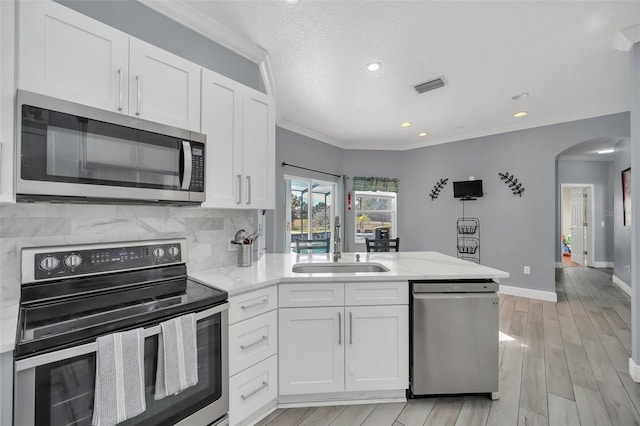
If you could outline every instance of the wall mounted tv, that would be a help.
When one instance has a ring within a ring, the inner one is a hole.
[[[454,198],[470,199],[474,199],[483,196],[482,180],[471,180],[467,181],[463,181],[453,182]]]

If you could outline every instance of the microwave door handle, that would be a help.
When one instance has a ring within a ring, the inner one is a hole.
[[[182,190],[189,190],[190,188],[192,176],[192,155],[191,146],[190,142],[186,141],[182,141],[183,159],[183,167],[182,186]]]

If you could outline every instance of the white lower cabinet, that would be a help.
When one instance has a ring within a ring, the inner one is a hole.
[[[230,320],[229,333],[229,375],[230,425],[250,425],[276,407],[278,394],[278,328],[277,291],[275,286],[231,297],[229,316]]]
[[[344,391],[344,329],[343,325],[344,307],[321,307],[319,308],[300,308],[280,309],[279,333],[281,337],[280,342],[280,394],[285,395],[336,392]]]
[[[399,306],[362,306],[345,308],[345,324],[347,341],[345,345],[345,390],[350,391],[356,391],[406,389],[408,385],[408,305]]]
[[[310,301],[311,307],[305,307],[303,302],[297,307],[281,308],[279,322],[280,395],[291,395],[386,390],[402,390],[408,388],[408,341],[409,337],[407,297],[401,296],[397,305],[351,306],[338,306],[316,307],[314,301]],[[317,291],[323,284],[300,284],[299,292]],[[280,298],[295,293],[294,284],[280,288]],[[373,293],[378,292],[382,284],[368,283]],[[330,298],[332,305],[337,300],[344,300],[343,294]],[[400,292],[409,292],[405,282]],[[324,284],[335,292],[335,284]],[[345,287],[348,295],[350,283],[345,283]],[[287,304],[294,306],[289,297]],[[363,289],[362,284],[358,284],[359,290]]]
[[[230,425],[246,425],[253,424],[256,420],[262,416],[262,413],[276,405],[278,394],[278,365],[277,354],[255,365],[230,378],[230,398],[229,402],[230,414]]]

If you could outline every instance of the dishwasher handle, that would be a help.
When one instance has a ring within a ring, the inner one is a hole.
[[[490,280],[489,282],[444,282],[422,283],[412,283],[412,294],[435,293],[493,293],[499,291],[499,284]]]
[[[448,300],[455,299],[488,299],[495,298],[497,305],[498,297],[495,292],[484,292],[482,293],[413,293],[413,297],[414,301],[448,299]]]

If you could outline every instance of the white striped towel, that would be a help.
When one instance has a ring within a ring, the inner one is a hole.
[[[111,426],[140,414],[146,410],[144,375],[144,331],[141,327],[130,331],[102,336],[97,339],[95,392],[94,397],[94,408],[92,422],[92,426]]]
[[[198,383],[198,372],[196,323],[195,314],[189,314],[161,323],[161,332],[158,343],[158,359],[154,399],[158,400],[170,395],[176,394]]]

